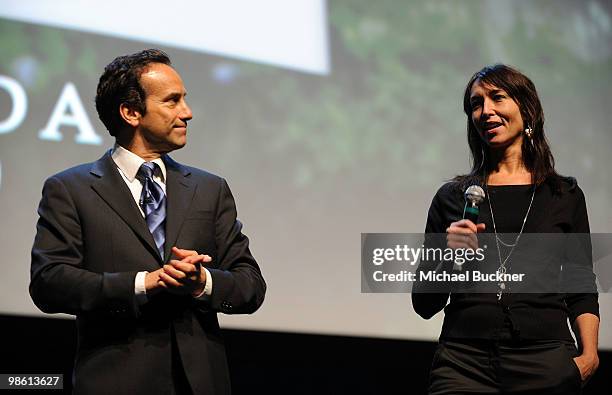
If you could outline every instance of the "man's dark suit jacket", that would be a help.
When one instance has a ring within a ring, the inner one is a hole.
[[[73,381],[75,393],[94,394],[150,394],[169,393],[171,388],[171,352],[178,352],[190,385],[196,394],[224,394],[230,392],[229,377],[224,347],[216,312],[233,314],[254,312],[263,302],[266,285],[256,262],[249,250],[247,237],[241,233],[242,224],[237,220],[234,200],[224,179],[201,170],[181,165],[165,155],[167,203],[165,255],[169,261],[172,245],[212,256],[212,263],[206,265],[213,279],[213,292],[208,301],[163,292],[153,296],[142,307],[136,304],[134,283],[137,272],[158,270],[163,264],[153,239],[131,193],[108,152],[98,161],[69,169],[46,180],[38,212],[37,232],[32,251],[30,294],[36,305],[44,312],[73,314],[77,316],[78,342]]]

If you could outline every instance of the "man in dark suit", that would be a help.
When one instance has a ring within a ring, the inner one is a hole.
[[[224,346],[216,313],[252,313],[263,303],[266,286],[258,265],[249,250],[247,237],[241,233],[242,224],[236,219],[235,203],[225,179],[174,161],[166,154],[185,145],[187,124],[193,115],[185,100],[186,92],[179,74],[172,68],[166,54],[158,50],[146,50],[138,53],[117,58],[107,66],[98,84],[96,106],[101,120],[116,139],[115,147],[97,161],[68,169],[46,180],[38,212],[40,216],[32,252],[30,293],[35,304],[44,312],[73,314],[77,316],[78,342],[73,381],[75,393],[94,394],[225,394],[231,392]]]

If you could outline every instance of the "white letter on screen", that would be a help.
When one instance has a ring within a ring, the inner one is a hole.
[[[42,140],[61,141],[63,137],[59,129],[61,125],[73,126],[78,128],[79,132],[74,140],[80,144],[87,144],[98,145],[102,143],[102,138],[96,134],[86,113],[74,84],[67,82],[62,91],[59,99],[45,128],[39,132],[39,136]]]
[[[0,120],[0,134],[4,134],[12,132],[18,127],[19,127],[25,118],[27,111],[27,97],[24,89],[16,80],[6,76],[0,75],[0,88],[5,89],[11,98],[12,106],[12,110],[9,116],[4,120]]]

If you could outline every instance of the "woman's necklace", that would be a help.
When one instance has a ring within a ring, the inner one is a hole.
[[[506,287],[503,277],[506,274],[507,268],[506,264],[519,241],[524,229],[524,227],[534,200],[536,185],[534,184],[533,190],[529,206],[524,217],[520,231],[516,237],[514,243],[510,244],[503,242],[498,235],[491,201],[491,196],[488,190],[488,183],[485,181],[485,187],[492,219],[499,261],[500,265],[496,272],[502,276],[502,281],[498,284],[500,289],[497,294],[498,300],[501,300],[502,295]],[[511,248],[507,256],[502,260],[500,244]]]

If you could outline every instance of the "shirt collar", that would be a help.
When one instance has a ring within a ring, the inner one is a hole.
[[[130,182],[133,182],[141,165],[146,161],[132,152],[117,144],[115,144],[112,150],[111,156],[116,165],[123,173]],[[152,162],[157,164],[161,170],[161,179],[165,184],[166,176],[166,168],[164,162],[160,157],[152,161]]]

